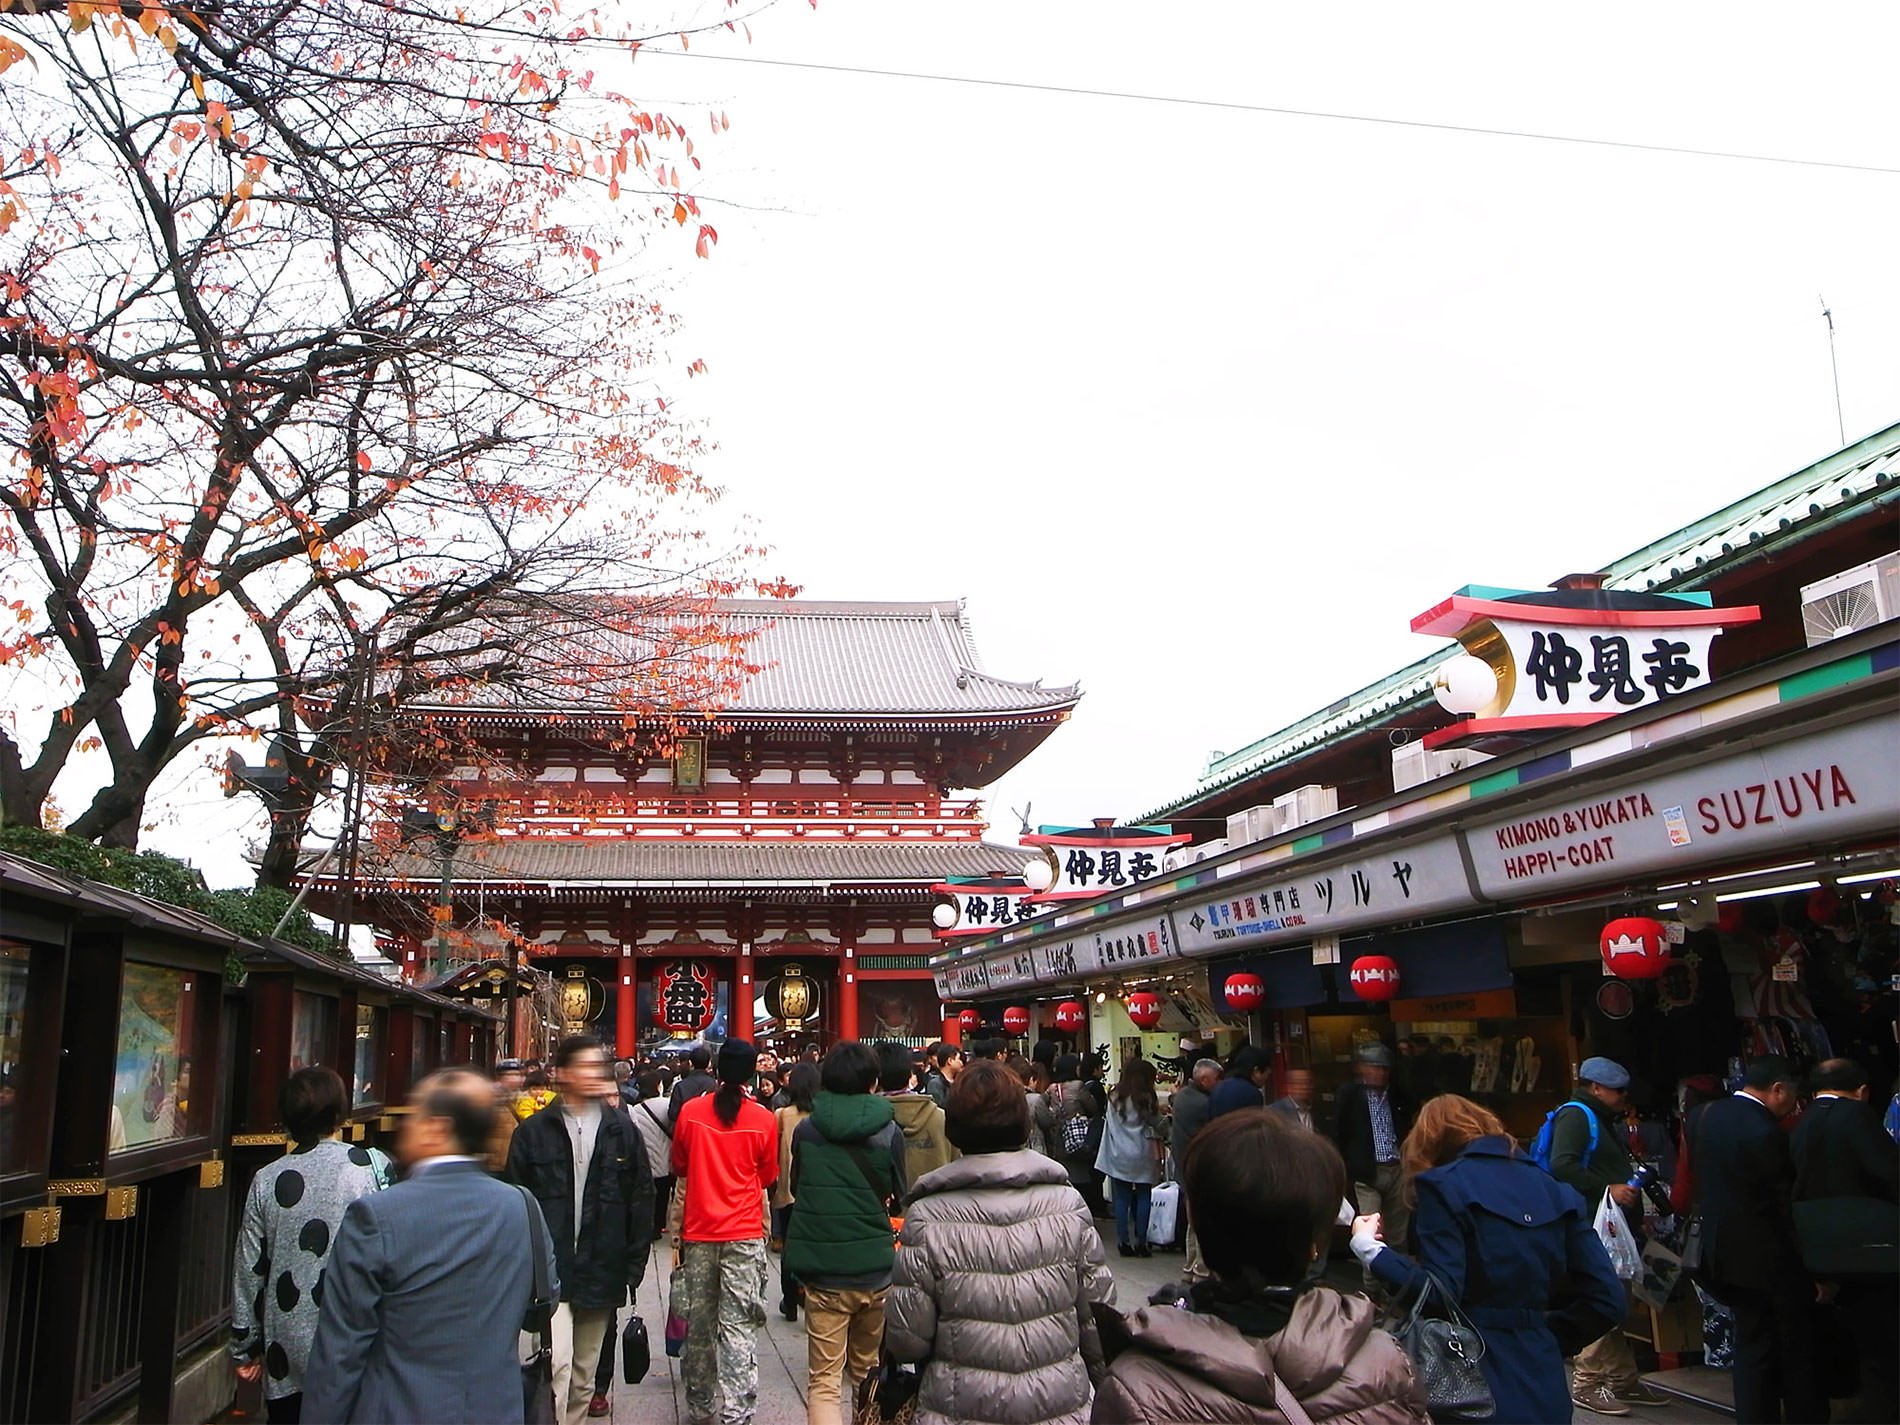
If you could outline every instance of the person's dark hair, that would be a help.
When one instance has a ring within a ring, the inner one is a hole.
[[[801,1060],[792,1064],[785,1077],[784,1086],[793,1107],[807,1113],[812,1111],[816,1094],[822,1083],[820,1067]]]
[[[557,1069],[564,1070],[581,1054],[595,1052],[605,1054],[604,1046],[598,1037],[584,1033],[567,1036],[558,1043],[554,1056],[554,1064]]]
[[[1227,1078],[1250,1079],[1255,1071],[1269,1066],[1271,1060],[1264,1051],[1250,1042],[1240,1044],[1229,1060],[1225,1074]]]
[[[491,1088],[480,1075],[462,1070],[443,1070],[427,1075],[415,1088],[418,1110],[428,1117],[448,1120],[459,1152],[470,1157],[481,1157],[486,1153],[494,1122],[494,1103]]]
[[[1343,1158],[1328,1138],[1292,1127],[1265,1108],[1234,1111],[1212,1120],[1190,1141],[1181,1169],[1189,1214],[1207,1266],[1225,1282],[1250,1290],[1296,1284],[1304,1278],[1316,1251],[1324,1251],[1348,1184]]]
[[[657,1069],[649,1069],[638,1076],[636,1081],[642,1100],[658,1098],[664,1093],[665,1075]]]
[[[940,1066],[951,1054],[961,1054],[961,1049],[944,1041],[935,1041],[925,1051],[927,1062],[934,1066]]]
[[[1799,1089],[1800,1079],[1788,1061],[1780,1056],[1770,1055],[1756,1058],[1747,1063],[1743,1079],[1744,1087],[1765,1090],[1783,1083],[1793,1089]]]
[[[1026,1082],[1031,1091],[1042,1092],[1048,1089],[1053,1082],[1049,1066],[1045,1063],[1037,1061],[1028,1065]]]
[[[748,1088],[756,1074],[757,1048],[746,1040],[728,1039],[721,1044],[716,1063],[717,1086],[713,1096],[714,1115],[723,1126],[730,1127],[736,1123]]]
[[[844,1040],[833,1045],[825,1055],[819,1067],[822,1088],[827,1092],[840,1095],[867,1094],[875,1091],[881,1072],[876,1054],[868,1045],[856,1040]]]
[[[279,1108],[288,1135],[294,1143],[301,1145],[314,1142],[335,1132],[343,1117],[348,1103],[348,1092],[341,1077],[332,1069],[321,1065],[297,1069],[285,1080],[279,1095]]]
[[[970,1042],[967,1057],[979,1060],[1000,1060],[1007,1051],[1007,1042],[999,1038],[984,1037]]]
[[[1081,1057],[1074,1053],[1064,1053],[1056,1058],[1052,1071],[1056,1082],[1068,1082],[1080,1077]]]
[[[1028,1103],[1021,1084],[1003,1065],[990,1060],[978,1060],[970,1064],[951,1085],[945,1104],[945,1133],[950,1142],[966,1155],[1021,1150],[1027,1140],[1030,1126]]]
[[[703,1072],[710,1072],[713,1061],[712,1050],[703,1043],[695,1046],[686,1054],[687,1061],[691,1068]]]
[[[1001,1061],[1005,1066],[1023,1085],[1027,1086],[1029,1080],[1030,1062],[1021,1055],[1016,1053],[1011,1053]]]
[[[1809,1077],[1809,1092],[1835,1092],[1852,1094],[1868,1084],[1867,1075],[1856,1062],[1845,1058],[1834,1058],[1823,1061],[1812,1070]]]
[[[1030,1056],[1032,1061],[1047,1066],[1052,1066],[1061,1052],[1060,1042],[1052,1039],[1040,1039],[1034,1045]]]
[[[1152,1117],[1160,1110],[1155,1088],[1156,1074],[1154,1066],[1146,1059],[1137,1058],[1126,1061],[1122,1066],[1121,1073],[1110,1097],[1118,1113],[1123,1113],[1131,1102],[1142,1117]]]
[[[883,1092],[893,1093],[909,1089],[915,1072],[910,1050],[901,1044],[888,1040],[877,1042],[875,1047],[879,1064],[879,1087]]]
[[[524,1077],[523,1087],[529,1089],[536,1089],[547,1088],[551,1086],[551,1079],[547,1071],[541,1068],[535,1068],[527,1073]]]

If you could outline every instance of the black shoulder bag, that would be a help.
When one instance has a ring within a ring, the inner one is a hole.
[[[545,1222],[537,1204],[526,1188],[518,1187],[527,1213],[532,1260],[533,1295],[521,1323],[521,1331],[537,1337],[537,1348],[532,1357],[521,1364],[524,1425],[554,1425],[559,1418],[555,1409],[552,1370],[551,1318],[557,1304],[553,1298],[547,1268],[551,1245]]]
[[[1435,1275],[1424,1270],[1410,1312],[1402,1319],[1395,1317],[1384,1323],[1411,1361],[1426,1396],[1427,1410],[1435,1422],[1489,1420],[1496,1414],[1497,1405],[1479,1364],[1486,1350],[1483,1338]],[[1435,1293],[1440,1299],[1445,1320],[1426,1315],[1428,1303]]]

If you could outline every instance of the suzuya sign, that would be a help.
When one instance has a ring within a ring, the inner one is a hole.
[[[1467,587],[1411,621],[1414,632],[1457,638],[1468,656],[1487,666],[1496,683],[1490,699],[1458,708],[1472,718],[1425,735],[1428,749],[1494,734],[1578,726],[1673,698],[1710,682],[1710,646],[1723,629],[1759,620],[1756,606],[1714,608],[1707,595],[1634,593],[1582,587],[1533,592]]]
[[[1650,777],[1634,778],[1566,801],[1554,802],[1467,830],[1466,841],[1480,888],[1487,897],[1505,899],[1583,884],[1672,872],[1684,875],[1779,849],[1848,842],[1861,837],[1890,836],[1900,821],[1900,731],[1892,715],[1886,715]]]

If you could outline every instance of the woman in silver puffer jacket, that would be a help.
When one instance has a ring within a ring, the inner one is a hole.
[[[1084,1425],[1104,1365],[1090,1307],[1113,1297],[1113,1283],[1091,1215],[1060,1162],[1023,1148],[1030,1126],[1021,1084],[1000,1064],[978,1061],[956,1079],[945,1106],[947,1138],[966,1156],[921,1177],[911,1192],[886,1309],[885,1347],[901,1362],[924,1362],[917,1425]]]

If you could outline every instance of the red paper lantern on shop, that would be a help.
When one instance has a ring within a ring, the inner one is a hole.
[[[1665,928],[1661,922],[1649,917],[1624,917],[1606,924],[1600,935],[1600,949],[1604,965],[1611,974],[1624,979],[1654,979],[1661,975],[1670,962],[1670,951]]]
[[[1059,1032],[1066,1034],[1073,1034],[1081,1030],[1086,1021],[1086,1011],[1081,1003],[1074,1001],[1067,1001],[1058,1005],[1054,1012],[1054,1025]]]
[[[1129,995],[1126,1001],[1126,1011],[1131,1022],[1139,1029],[1146,1030],[1154,1028],[1160,1022],[1162,1007],[1159,998],[1151,992],[1140,991]]]
[[[1349,970],[1349,981],[1356,994],[1362,999],[1370,1001],[1385,1001],[1395,998],[1400,990],[1401,979],[1399,965],[1388,956],[1372,955],[1357,958]]]
[[[1265,1001],[1265,987],[1259,976],[1248,973],[1238,973],[1227,977],[1223,989],[1226,1004],[1232,1010],[1239,1012],[1248,1012],[1260,1007]]]
[[[1019,1006],[1011,1006],[1004,1010],[1001,1017],[1002,1026],[1006,1033],[1012,1036],[1020,1036],[1026,1033],[1030,1025],[1031,1017],[1028,1008]]]
[[[957,1016],[959,1027],[964,1034],[973,1034],[982,1027],[982,1016],[980,1011],[974,1008],[964,1008]]]

